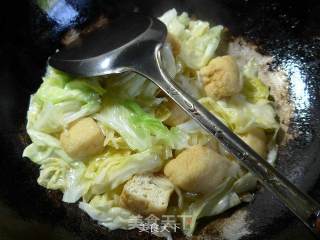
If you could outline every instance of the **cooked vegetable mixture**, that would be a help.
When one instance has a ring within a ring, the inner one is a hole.
[[[47,189],[60,190],[63,194],[63,201],[69,203],[78,203],[80,208],[99,223],[111,230],[139,228],[139,224],[133,225],[131,219],[141,219],[151,215],[160,218],[166,215],[174,216],[178,223],[182,219],[178,216],[190,216],[189,221],[178,226],[188,236],[192,235],[198,218],[219,214],[246,200],[256,186],[256,179],[238,164],[236,160],[214,139],[204,131],[155,85],[147,79],[134,73],[91,78],[74,77],[48,67],[47,72],[39,89],[31,98],[27,118],[27,130],[32,142],[24,151],[23,156],[27,157],[40,166],[39,184]],[[178,84],[214,114],[264,158],[271,162],[275,159],[276,145],[274,139],[279,126],[269,92],[269,88],[258,77],[259,66],[253,58],[244,66],[239,66],[237,58],[220,49],[223,44],[221,41],[224,30],[223,26],[210,26],[208,22],[191,19],[187,13],[178,14],[174,8],[159,18],[168,27],[168,40],[163,50],[168,55],[167,70]],[[170,237],[170,232],[158,231],[156,235]]]

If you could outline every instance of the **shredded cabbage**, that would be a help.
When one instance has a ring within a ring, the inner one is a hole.
[[[104,94],[105,90],[101,87],[97,78],[84,79],[73,78],[59,71],[49,68],[48,68],[47,72],[39,89],[31,99],[28,114],[28,122],[27,129],[37,130],[49,134],[58,132],[69,125],[68,124],[76,120],[99,111],[101,104],[100,97]]]
[[[187,209],[183,211],[181,215],[187,216],[191,216],[191,222],[188,224],[183,223],[184,226],[183,231],[187,236],[191,236],[194,231],[196,224],[197,219],[208,216],[212,216],[220,213],[240,203],[240,199],[235,192],[232,191],[233,184],[235,180],[230,178],[223,183],[212,193],[197,200],[189,205]]]
[[[270,94],[269,92],[269,88],[259,79],[258,74],[258,65],[253,58],[244,66],[243,74],[244,80],[244,85],[242,91],[243,95],[248,99],[248,101],[255,103],[259,101],[260,100],[268,100],[268,98]]]
[[[162,16],[159,19],[166,24],[169,33],[175,36],[178,40],[181,45],[181,49],[179,57],[187,66],[193,69],[199,69],[207,64],[209,60],[213,58],[216,50],[219,44],[223,28],[220,24],[211,28],[210,27],[208,22],[197,20],[191,20],[187,13],[182,13],[179,17],[175,9],[171,9]]]
[[[215,139],[214,139],[206,132],[193,120],[190,120],[177,126],[178,129],[188,136],[188,146],[201,145],[205,145],[209,143],[211,141],[215,141]]]
[[[93,194],[99,194],[103,193],[108,189],[114,189],[134,175],[149,172],[155,172],[161,169],[163,162],[157,153],[151,150],[147,150],[141,153],[129,154],[126,153],[100,157],[90,162],[85,172],[84,177],[91,181],[90,187]]]
[[[95,115],[96,119],[103,124],[119,133],[123,138],[132,150],[136,150],[143,151],[150,148],[156,144],[173,148],[181,148],[185,144],[181,140],[183,136],[182,132],[175,128],[169,130],[160,120],[145,112],[133,101],[128,100],[121,102],[115,102],[110,99],[106,99],[105,104],[105,108]]]
[[[134,214],[127,210],[123,208],[119,207],[117,202],[116,197],[110,198],[107,193],[102,195],[96,195],[89,203],[85,202],[80,202],[78,207],[84,211],[93,219],[97,220],[102,225],[106,227],[111,230],[118,229],[130,229],[130,225],[128,220],[134,218]]]
[[[124,74],[107,76],[104,81],[105,86],[108,96],[116,99],[122,99],[133,100],[146,109],[152,109],[152,107],[156,107],[163,102],[164,98],[162,97],[157,97],[159,89],[153,82],[149,80],[142,76],[135,73],[122,73]]]
[[[218,117],[230,128],[237,133],[246,133],[254,128],[261,128],[267,130],[275,130],[279,128],[279,124],[276,119],[276,114],[271,104],[267,101],[261,100],[254,104],[247,102],[243,96],[239,95],[226,100],[220,100],[216,101],[209,97],[203,98],[199,100],[204,106]]]

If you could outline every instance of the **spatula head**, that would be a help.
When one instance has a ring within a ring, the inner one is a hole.
[[[80,37],[65,48],[58,51],[49,58],[49,65],[55,68],[71,74],[83,76],[96,76],[127,71],[132,70],[143,61],[142,57],[146,54],[152,54],[153,49],[159,44],[164,42],[166,35],[166,26],[158,20],[154,18],[136,14],[130,14],[121,17],[115,20],[95,31]]]

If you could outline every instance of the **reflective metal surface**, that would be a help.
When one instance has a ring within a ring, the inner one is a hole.
[[[131,14],[118,19],[98,30],[94,32],[81,37],[66,47],[49,58],[49,64],[58,69],[72,74],[84,76],[99,76],[111,73],[120,73],[125,71],[134,70],[142,65],[145,57],[149,55],[153,55],[156,46],[164,40],[166,36],[166,29],[160,22],[155,19],[136,14]]]

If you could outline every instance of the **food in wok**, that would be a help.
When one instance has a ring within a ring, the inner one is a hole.
[[[99,223],[111,230],[137,228],[145,231],[146,229],[159,236],[170,237],[170,232],[181,229],[187,236],[191,236],[195,229],[197,219],[207,216],[217,215],[245,201],[251,200],[250,193],[256,189],[257,181],[253,176],[239,165],[235,158],[230,154],[214,139],[205,132],[151,81],[135,73],[127,73],[89,78],[75,77],[48,67],[41,86],[31,98],[27,118],[27,131],[32,141],[22,154],[41,166],[38,183],[48,189],[63,191],[63,202],[78,203],[80,208]],[[202,104],[264,158],[273,163],[276,157],[277,147],[275,139],[279,126],[273,100],[267,84],[263,82],[259,74],[264,66],[259,59],[260,54],[256,53],[249,58],[245,51],[236,51],[242,46],[225,38],[226,30],[222,25],[211,25],[207,22],[190,18],[187,13],[178,14],[174,8],[163,14],[159,19],[166,24],[168,31],[167,43],[162,50],[166,56],[165,68],[179,85]]]

